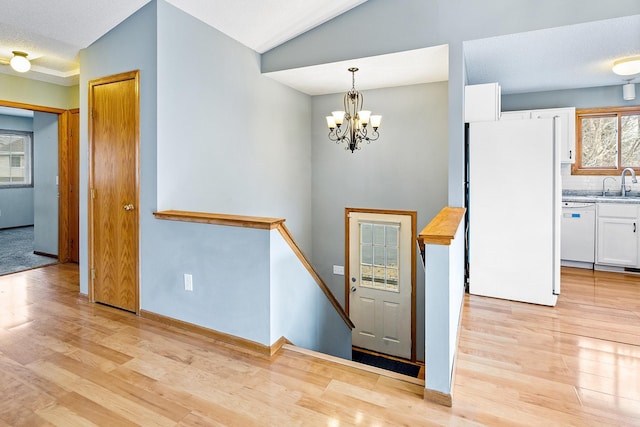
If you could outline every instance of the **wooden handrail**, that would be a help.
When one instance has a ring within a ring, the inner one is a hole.
[[[354,329],[355,326],[342,307],[329,288],[315,270],[308,259],[300,249],[293,238],[291,234],[284,224],[285,220],[281,218],[271,218],[197,212],[170,210],[165,211],[154,212],[154,216],[159,219],[187,222],[191,222],[230,226],[262,229],[269,230],[277,228],[282,236],[313,278],[345,323],[350,329]]]
[[[466,211],[466,208],[452,207],[444,207],[424,229],[419,234],[418,239],[421,245],[427,244],[450,245],[454,237],[459,225],[463,218]]]
[[[173,210],[154,212],[154,216],[159,219],[189,222],[205,223],[209,224],[261,229],[273,229],[286,220],[280,218],[276,218],[245,216],[185,211]]]

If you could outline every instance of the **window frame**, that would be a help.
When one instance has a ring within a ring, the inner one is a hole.
[[[27,136],[29,141],[26,146],[24,157],[25,178],[28,178],[27,182],[0,182],[0,189],[23,188],[33,188],[34,184],[34,172],[33,168],[34,156],[34,139],[32,131],[25,131],[9,129],[0,129],[0,134],[7,135]],[[8,160],[11,168],[11,159],[15,156],[9,155]]]
[[[625,167],[621,165],[621,116],[628,115],[640,115],[640,105],[636,106],[622,107],[611,107],[580,109],[576,109],[575,123],[576,135],[576,155],[575,162],[571,168],[571,175],[619,175]],[[604,168],[582,167],[582,118],[595,117],[612,117],[617,116],[617,126],[618,168]],[[640,166],[633,168],[636,172],[640,173]]]

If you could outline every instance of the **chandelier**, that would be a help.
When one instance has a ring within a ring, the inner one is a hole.
[[[328,136],[330,140],[338,144],[343,142],[347,143],[345,149],[353,152],[362,148],[360,146],[363,141],[369,142],[377,140],[379,136],[378,129],[380,125],[382,116],[378,115],[371,115],[371,111],[362,110],[363,102],[363,95],[355,89],[355,73],[359,68],[352,67],[347,70],[352,73],[352,88],[344,96],[344,111],[333,111],[331,116],[326,117],[327,125],[330,131]],[[374,131],[369,134],[368,124]]]

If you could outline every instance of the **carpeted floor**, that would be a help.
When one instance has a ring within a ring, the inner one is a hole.
[[[352,359],[353,361],[380,368],[401,374],[417,378],[420,370],[419,366],[413,364],[391,359],[376,355],[371,354],[353,349],[352,352]]]
[[[0,275],[2,275],[46,265],[56,263],[56,259],[50,257],[34,254],[34,226],[24,227],[0,230]]]

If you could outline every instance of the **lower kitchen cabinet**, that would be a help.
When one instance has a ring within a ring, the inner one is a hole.
[[[638,210],[638,206],[634,204],[623,204],[597,203],[597,233],[596,264],[630,267],[639,267]]]

